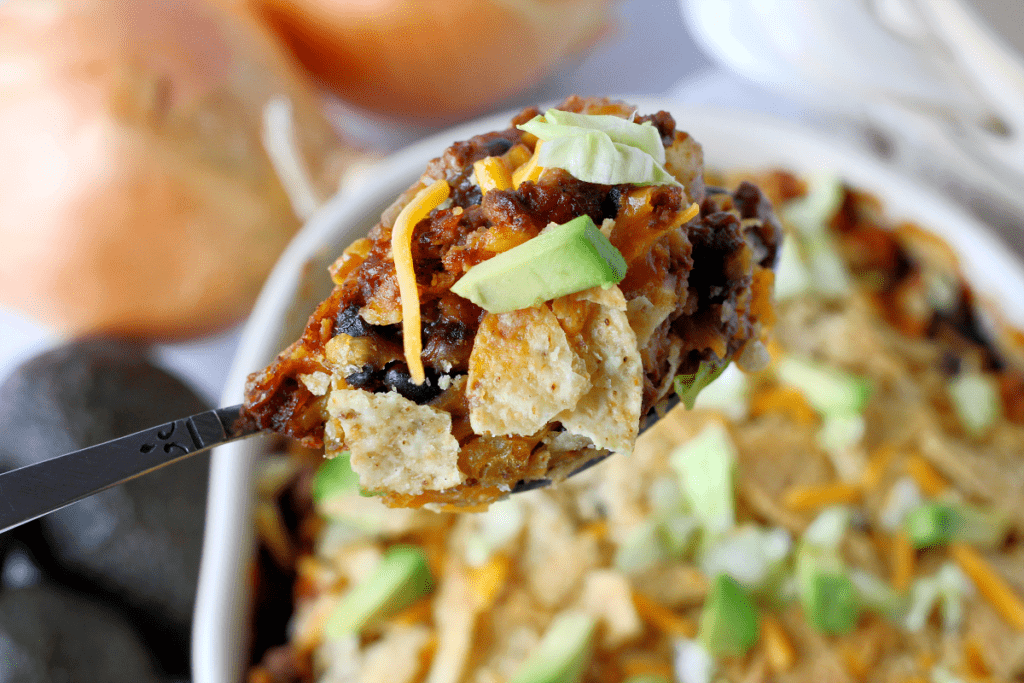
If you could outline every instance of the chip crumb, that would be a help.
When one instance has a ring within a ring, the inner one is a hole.
[[[321,371],[317,371],[312,373],[298,375],[298,379],[306,386],[313,395],[318,396],[325,396],[330,387],[331,377],[326,373]]]

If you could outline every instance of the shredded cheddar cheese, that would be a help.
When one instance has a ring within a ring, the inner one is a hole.
[[[490,156],[474,162],[474,174],[482,193],[486,194],[493,190],[506,190],[512,188],[512,176],[505,164],[497,157]]]
[[[949,487],[949,483],[935,468],[929,461],[919,454],[913,454],[907,458],[904,464],[905,470],[915,481],[924,493],[930,496],[939,496]]]
[[[910,588],[916,569],[917,556],[907,532],[901,531],[893,537],[892,552],[893,572],[891,582],[894,588],[901,592]]]
[[[990,564],[974,548],[962,543],[954,543],[949,548],[950,554],[964,572],[975,584],[979,592],[1003,618],[1007,623],[1018,630],[1024,631],[1024,603]]]
[[[678,227],[688,222],[698,216],[700,211],[699,206],[695,201],[689,205],[687,209],[681,212],[673,222],[673,225]]]
[[[697,634],[697,625],[691,620],[674,612],[641,593],[634,591],[632,596],[635,607],[642,620],[656,630],[670,635],[691,638]]]
[[[780,622],[773,617],[765,615],[761,620],[761,635],[765,654],[770,670],[776,674],[783,673],[793,668],[797,660],[797,654],[791,640]]]
[[[527,181],[536,182],[539,178],[544,169],[538,163],[538,158],[539,152],[543,143],[538,141],[534,150],[533,156],[527,162],[516,169],[512,176],[512,184],[513,188],[518,189],[521,184]]]
[[[875,450],[871,455],[862,473],[861,480],[862,485],[866,491],[873,491],[878,487],[884,475],[897,454],[897,450],[893,447],[888,445],[883,445]]]
[[[422,351],[419,298],[411,250],[412,237],[415,226],[434,209],[448,198],[450,191],[448,183],[442,179],[419,191],[401,211],[396,219],[392,233],[392,249],[402,306],[403,343],[405,356],[412,381],[418,385],[423,383],[425,374],[420,355]]]
[[[830,505],[847,504],[853,504],[860,501],[862,494],[862,489],[858,484],[842,482],[817,485],[794,486],[785,492],[783,500],[784,505],[791,510],[798,512],[816,510]]]

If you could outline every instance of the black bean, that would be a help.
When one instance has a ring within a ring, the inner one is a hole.
[[[428,369],[423,384],[418,385],[413,382],[406,364],[400,361],[393,361],[386,366],[384,376],[384,385],[389,389],[393,389],[406,398],[420,404],[426,403],[440,394],[441,390],[438,385],[436,373]]]
[[[374,367],[370,364],[365,364],[360,371],[346,376],[345,381],[349,386],[370,391],[379,391],[383,388],[382,377],[382,372]]]
[[[359,314],[360,306],[352,304],[337,313],[335,329],[335,333],[339,334],[343,333],[353,337],[361,337],[369,335],[371,327]]]
[[[488,156],[499,156],[507,152],[511,148],[513,143],[509,140],[503,137],[497,137],[488,141],[484,146],[487,152]]]

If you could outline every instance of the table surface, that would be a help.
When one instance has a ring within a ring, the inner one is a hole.
[[[765,112],[792,119],[804,119],[810,115],[797,104],[724,72],[698,47],[684,24],[677,0],[624,0],[615,6],[616,21],[613,32],[584,58],[577,60],[531,91],[499,105],[495,110],[510,109],[538,102],[555,101],[573,93],[584,95],[605,94],[624,96],[666,95],[687,103],[704,103]],[[238,341],[239,328],[215,336],[157,348],[159,362],[183,377],[213,403],[217,403]],[[0,307],[0,383],[22,362],[61,342],[52,332],[14,312]],[[425,128],[402,128],[366,119],[360,123],[375,134],[375,141],[384,152],[392,151],[436,130]]]

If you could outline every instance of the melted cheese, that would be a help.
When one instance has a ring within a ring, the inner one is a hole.
[[[412,381],[422,385],[425,375],[420,355],[422,348],[419,297],[411,251],[411,245],[414,227],[434,209],[448,198],[450,191],[448,183],[442,179],[419,191],[401,211],[396,219],[392,232],[392,251],[401,299],[404,353]]]

